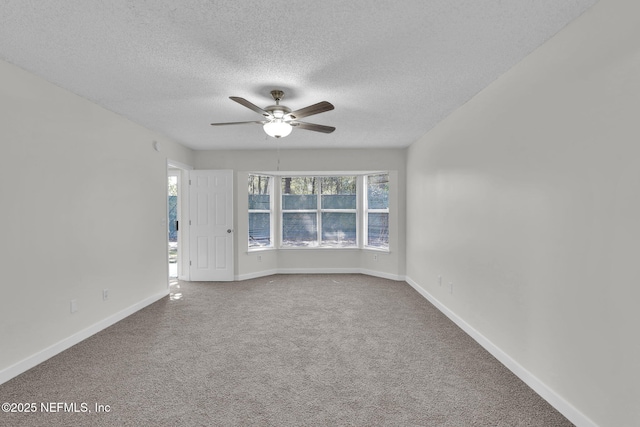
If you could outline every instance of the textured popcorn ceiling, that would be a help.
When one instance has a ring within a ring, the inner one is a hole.
[[[280,148],[321,148],[404,147],[412,143],[591,6],[597,0],[375,0],[325,1],[85,0],[1,0],[0,5],[0,57],[127,118],[194,149],[233,149],[276,148],[276,140],[266,137],[259,125],[212,127],[211,122],[259,120],[260,115],[228,99],[229,95],[243,97],[261,107],[273,104],[268,91],[275,88],[285,90],[284,104],[295,110],[326,99],[335,105],[335,110],[303,119],[309,122],[334,126],[338,129],[330,135],[297,129],[279,142]]]

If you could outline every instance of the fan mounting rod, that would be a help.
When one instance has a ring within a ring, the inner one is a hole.
[[[276,101],[276,105],[278,105],[280,101],[284,96],[284,92],[281,90],[273,90],[270,92],[274,100]]]
[[[272,96],[276,103],[277,104],[269,106],[264,109],[271,117],[278,119],[283,119],[285,114],[289,114],[292,110],[285,106],[279,104],[280,100],[284,97],[284,91],[275,89],[270,92]]]

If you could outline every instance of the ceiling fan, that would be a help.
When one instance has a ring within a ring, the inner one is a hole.
[[[325,133],[330,133],[334,131],[335,127],[328,126],[298,121],[298,119],[328,111],[333,110],[334,106],[326,100],[298,110],[293,111],[289,108],[279,103],[284,96],[284,92],[280,90],[271,90],[271,95],[275,101],[275,105],[268,106],[263,109],[257,106],[243,98],[231,96],[230,99],[262,115],[266,119],[259,121],[229,122],[225,123],[211,123],[212,126],[230,125],[255,123],[256,124],[262,124],[266,134],[272,137],[279,138],[288,136],[294,127],[296,128]]]

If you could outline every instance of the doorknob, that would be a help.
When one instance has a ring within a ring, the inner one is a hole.
[[[231,229],[227,229],[227,233],[231,233],[233,231]]]

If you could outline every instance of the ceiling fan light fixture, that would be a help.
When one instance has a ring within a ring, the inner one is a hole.
[[[281,119],[273,119],[273,120],[263,125],[263,128],[266,134],[272,137],[277,138],[285,137],[289,135],[292,130],[292,126],[288,123]]]

